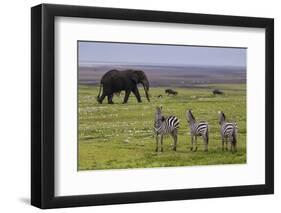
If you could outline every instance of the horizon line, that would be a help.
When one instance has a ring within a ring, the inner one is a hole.
[[[112,65],[116,64],[120,66],[120,65],[123,66],[166,66],[183,67],[187,66],[204,67],[210,67],[208,66],[215,67],[230,67],[241,68],[245,68],[248,66],[234,65],[228,65],[210,64],[171,64],[165,63],[167,64],[157,63],[153,63],[148,64],[144,63],[137,63],[119,62],[98,62],[85,61],[81,62],[78,62],[78,64],[79,66],[87,64],[94,65],[92,64]]]

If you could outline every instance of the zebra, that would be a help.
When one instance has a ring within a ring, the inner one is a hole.
[[[154,129],[156,137],[156,147],[155,152],[158,152],[159,141],[159,137],[160,135],[161,148],[161,152],[163,152],[163,139],[164,135],[169,134],[173,137],[174,142],[173,146],[173,150],[176,151],[177,145],[178,132],[179,124],[179,120],[177,117],[173,116],[164,117],[162,114],[162,106],[158,107],[156,107],[155,116]]]
[[[205,146],[205,147],[204,151],[208,151],[209,135],[209,127],[207,122],[203,121],[197,122],[194,116],[193,115],[191,110],[187,110],[186,113],[187,121],[189,125],[190,129],[191,139],[191,146],[190,150],[193,151],[194,146],[194,142],[195,144],[195,149],[194,151],[197,151],[197,136],[202,136]]]
[[[236,123],[234,122],[228,122],[226,121],[226,117],[224,113],[219,111],[219,123],[221,127],[220,130],[222,141],[222,151],[224,151],[224,143],[226,143],[226,152],[228,149],[228,139],[231,145],[230,151],[233,152],[237,152],[237,137],[238,127]]]

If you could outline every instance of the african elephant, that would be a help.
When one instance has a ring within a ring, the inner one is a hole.
[[[127,103],[129,96],[132,91],[135,96],[136,96],[138,102],[141,102],[141,99],[137,85],[137,84],[141,83],[143,85],[145,92],[146,97],[148,101],[150,101],[148,92],[149,90],[149,82],[144,72],[140,70],[125,70],[121,71],[117,70],[111,70],[106,73],[105,73],[101,79],[99,93],[97,97],[97,101],[101,104],[106,96],[107,96],[109,104],[113,104],[113,97],[114,93],[118,92],[125,91],[125,95],[123,103]],[[102,95],[100,96],[101,91],[101,87],[103,87]]]

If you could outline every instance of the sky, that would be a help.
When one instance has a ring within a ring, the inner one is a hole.
[[[100,42],[92,42],[78,41],[79,60],[79,64],[90,63],[118,63],[126,65],[126,64],[165,65],[184,65],[191,66],[189,65],[204,66],[229,66],[246,67],[246,56],[247,48],[241,48],[219,47],[188,46],[148,44],[120,43]]]

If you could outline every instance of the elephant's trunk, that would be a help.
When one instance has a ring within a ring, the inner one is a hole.
[[[143,85],[146,97],[148,101],[149,103],[150,101],[149,94],[148,93],[149,89],[149,85],[148,81],[144,81],[146,82],[143,82]]]

